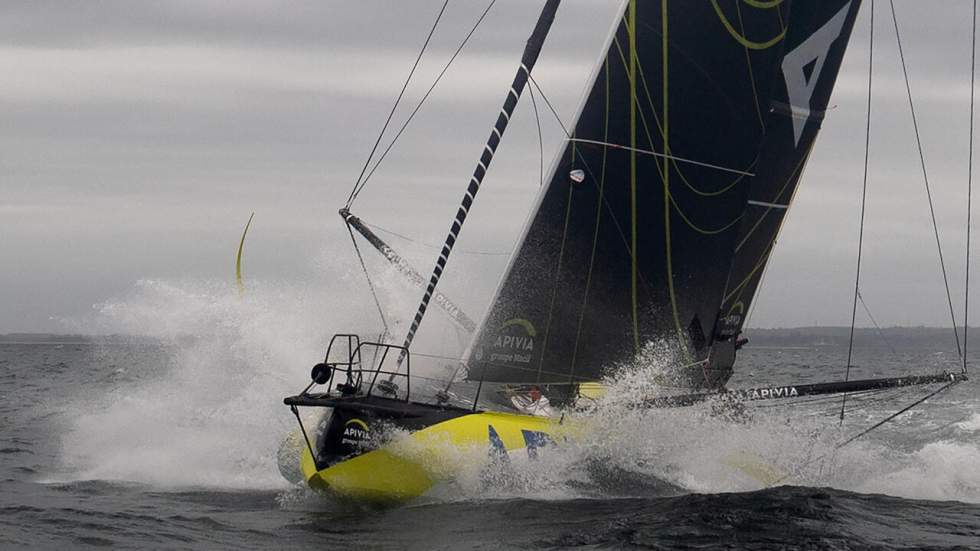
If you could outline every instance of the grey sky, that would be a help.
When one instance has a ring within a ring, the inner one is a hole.
[[[257,216],[245,253],[248,279],[272,282],[316,281],[325,264],[356,262],[337,214],[441,2],[335,2],[6,2],[0,10],[0,202],[0,332],[67,330],[59,318],[84,319],[97,303],[129,293],[138,279],[233,281],[234,253],[242,226],[253,209]],[[357,203],[355,211],[369,221],[428,242],[440,242],[512,76],[540,3],[523,0],[501,0]],[[867,5],[857,26],[827,119],[770,268],[751,323],[757,327],[848,323],[861,179],[867,46]],[[876,93],[863,294],[881,324],[945,324],[948,317],[887,4],[878,3]],[[962,302],[971,2],[928,2],[896,1],[957,309]],[[463,250],[505,251],[511,248],[539,186],[537,140],[530,103],[524,99],[459,244]],[[563,117],[571,117],[618,5],[616,0],[565,0],[535,74]],[[478,317],[507,260],[502,256],[461,255],[452,261],[443,288]],[[484,6],[484,1],[458,0],[451,5],[408,95],[406,105],[413,105]],[[393,240],[424,271],[435,261],[432,251]],[[559,144],[560,130],[544,112],[546,166]]]

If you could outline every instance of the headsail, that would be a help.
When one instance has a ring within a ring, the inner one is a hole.
[[[713,387],[726,381],[734,358],[734,338],[740,325],[719,325],[721,307],[734,297],[729,289],[753,247],[736,249],[747,223],[759,217],[748,201],[787,200],[800,174],[784,167],[801,165],[819,126],[812,122],[823,111],[859,4],[858,0],[811,3],[722,1],[662,3],[631,1],[624,9],[568,143],[557,162],[467,359],[470,379],[509,382],[573,382],[598,379],[604,367],[630,358],[649,342],[660,342],[696,367],[686,374],[694,385]],[[809,96],[806,119],[791,118],[791,105],[800,106],[799,92]],[[832,33],[829,50],[809,61],[813,36],[823,45]],[[786,184],[788,196],[770,197],[765,191]],[[845,14],[833,33],[820,30],[841,13]],[[783,78],[787,71],[805,72],[802,81]],[[747,305],[750,287],[743,285],[738,299]]]

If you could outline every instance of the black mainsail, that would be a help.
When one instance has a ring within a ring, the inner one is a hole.
[[[859,7],[859,0],[743,2],[739,0],[635,2],[625,4],[572,133],[554,167],[508,269],[466,358],[471,381],[563,383],[597,380],[605,367],[630,359],[648,343],[660,343],[686,361],[685,383],[710,388],[721,386],[730,376],[737,337],[775,236],[815,138]]]

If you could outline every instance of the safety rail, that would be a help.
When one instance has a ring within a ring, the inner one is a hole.
[[[385,396],[398,395],[399,388],[392,381],[396,378],[405,378],[405,395],[403,401],[409,402],[411,394],[411,361],[409,351],[406,347],[394,344],[369,341],[361,341],[358,335],[348,334],[337,334],[330,339],[325,357],[324,364],[330,371],[328,379],[321,383],[327,387],[326,397],[335,389],[344,397],[360,393],[366,380],[371,379],[364,396],[370,396],[377,386]],[[331,361],[331,352],[338,339],[346,339],[348,348],[347,361]],[[393,350],[404,356],[402,369],[396,371],[384,369],[385,363]],[[374,360],[369,368],[361,362],[365,352],[372,350]],[[301,392],[300,396],[308,395],[310,389],[319,384],[314,380]],[[347,381],[335,384],[338,372],[346,373]],[[382,375],[388,376],[379,382],[378,378]]]

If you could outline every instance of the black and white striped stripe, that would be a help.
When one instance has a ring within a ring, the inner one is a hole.
[[[404,348],[398,357],[396,371],[403,361],[419,327],[460,232],[510,120],[529,78],[532,69],[539,55],[545,39],[553,22],[560,0],[548,0],[541,13],[523,54],[520,67],[515,77],[471,179],[446,239],[421,302],[403,344]]]

